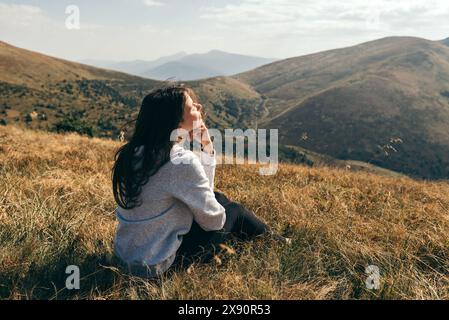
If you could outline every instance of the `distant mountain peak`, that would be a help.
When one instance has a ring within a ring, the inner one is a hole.
[[[174,77],[185,81],[203,79],[218,76],[225,76],[244,72],[275,61],[277,59],[238,54],[216,49],[203,53],[196,53],[190,54],[185,51],[180,51],[171,55],[161,57],[155,60],[150,61],[144,60],[120,61],[115,61],[88,59],[80,61],[81,63],[111,70],[114,70],[157,80],[163,80]]]
[[[231,54],[229,53],[221,50],[215,49],[213,49],[207,52],[209,54],[215,53],[226,54]]]
[[[270,59],[253,56],[247,56],[239,54],[230,53],[215,49],[205,53],[199,53],[186,55],[176,60],[169,61],[154,68],[147,70],[139,75],[158,80],[164,80],[173,77],[183,81],[202,79],[219,76],[227,76],[250,70],[274,61],[274,59]]]

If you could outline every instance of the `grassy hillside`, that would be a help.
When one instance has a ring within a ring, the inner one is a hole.
[[[279,231],[290,226],[294,242],[289,248],[267,239],[260,239],[242,246],[239,255],[222,253],[210,265],[196,265],[187,271],[171,273],[155,281],[145,281],[125,275],[116,266],[112,252],[112,243],[116,222],[113,212],[115,208],[109,180],[113,154],[120,144],[111,140],[91,139],[73,134],[60,135],[21,129],[14,126],[0,126],[0,297],[19,299],[43,298],[60,299],[175,299],[179,298],[216,299],[349,299],[353,298],[382,299],[449,299],[449,184],[414,181],[408,178],[388,178],[366,173],[355,173],[323,167],[312,168],[282,164],[275,176],[260,176],[255,165],[217,167],[216,188],[255,212]],[[65,266],[74,264],[81,267],[81,291],[65,290]],[[367,290],[364,284],[366,277],[364,270],[369,265],[379,266],[381,273],[381,288],[377,291]]]
[[[302,148],[327,157],[347,161],[365,162],[364,167],[379,167],[417,177],[436,179],[449,179],[449,48],[442,43],[415,38],[395,37],[365,43],[357,46],[288,59],[270,64],[233,77],[219,77],[186,83],[197,91],[208,115],[206,122],[210,128],[226,129],[268,128],[278,129],[283,160],[304,161],[304,153],[296,154],[293,149],[285,150],[286,145]],[[99,137],[117,138],[122,126],[135,119],[142,97],[155,88],[166,85],[160,82],[95,68],[54,58],[0,43],[0,124],[16,124],[35,129],[63,131],[68,129]]]
[[[188,85],[193,88],[198,95],[208,114],[208,119],[220,129],[225,128],[241,129],[245,130],[248,128],[255,128],[255,119],[259,116],[257,108],[263,101],[261,95],[248,85],[228,77],[217,77],[199,81],[194,81],[188,82]]]
[[[93,136],[116,138],[122,126],[136,117],[142,98],[153,89],[169,85],[164,82],[146,79],[117,72],[100,69],[51,57],[0,42],[0,123],[6,123],[20,125],[35,129],[52,130],[58,123],[76,120],[78,126],[89,128]],[[249,86],[230,78],[219,77],[187,84],[197,90],[203,104],[209,116],[207,122],[210,127],[221,129],[229,127],[243,128],[252,123],[256,108],[263,99]]]
[[[127,121],[131,120],[144,94],[160,84],[160,82],[140,78],[117,72],[105,70],[71,62],[15,47],[0,41],[0,118],[3,122],[24,125],[31,128],[49,130],[54,129],[54,125],[73,116],[94,130],[93,135],[104,136],[117,136],[120,126]]]
[[[37,89],[49,82],[73,81],[82,79],[87,80],[119,80],[134,81],[140,78],[118,72],[101,69],[56,58],[15,47],[4,42],[0,41],[0,67],[2,71],[0,75],[0,81],[18,85],[23,85],[32,88]]]
[[[301,147],[338,158],[359,160],[416,176],[438,179],[449,177],[449,48],[441,43],[417,38],[395,37],[373,41],[352,47],[283,60],[234,77],[251,85],[266,99],[263,123],[264,127],[279,128],[282,143]]]
[[[131,133],[133,121],[137,116],[142,98],[152,90],[169,84],[96,68],[59,59],[22,49],[0,42],[0,125],[12,124],[28,128],[60,132],[65,131],[74,131],[91,136],[117,139],[122,128]],[[228,77],[219,77],[187,83],[196,91],[207,113],[206,122],[209,127],[221,129],[228,128],[240,129],[255,128],[255,120],[259,115],[258,105],[263,104],[264,99],[248,85]],[[305,156],[287,148],[281,148],[280,156],[289,161],[304,162]]]

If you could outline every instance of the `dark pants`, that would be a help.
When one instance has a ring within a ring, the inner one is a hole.
[[[219,249],[219,245],[227,242],[228,240],[233,239],[244,241],[269,232],[270,228],[264,223],[253,213],[245,208],[241,204],[231,201],[223,194],[219,192],[214,192],[217,200],[226,210],[226,221],[224,227],[218,231],[204,231],[194,220],[190,232],[184,236],[181,246],[177,252],[177,263],[182,265],[189,264],[199,258],[204,262],[209,261]]]

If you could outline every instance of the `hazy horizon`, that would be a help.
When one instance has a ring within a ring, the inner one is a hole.
[[[86,0],[74,1],[0,0],[0,39],[15,46],[74,61],[92,60],[115,61],[154,60],[183,51],[189,54],[219,50],[231,53],[268,58],[282,59],[349,46],[389,36],[414,36],[436,41],[449,37],[449,27],[446,22],[449,17],[449,2],[442,0],[421,1],[415,0],[379,0],[368,3],[362,0],[320,0],[297,3],[293,0],[193,0],[188,2],[177,0],[123,0],[90,2]],[[79,10],[79,29],[67,29],[66,21],[70,14],[65,12],[69,5],[75,5]]]
[[[222,50],[213,49],[203,52],[188,52],[184,50],[181,50],[177,52],[170,53],[166,55],[157,57],[153,59],[143,59],[121,60],[110,60],[92,59],[88,59],[90,58],[78,60],[78,62],[93,61],[98,61],[112,63],[128,62],[141,61],[154,61],[163,58],[173,56],[180,54],[191,55],[195,55],[197,54],[202,55],[210,53],[213,51],[218,51],[230,54],[242,55],[241,53],[231,52]],[[253,57],[272,59],[279,60],[275,57],[267,57],[255,56]]]

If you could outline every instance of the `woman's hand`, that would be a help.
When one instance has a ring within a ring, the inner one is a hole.
[[[200,132],[200,137],[195,136],[194,138],[193,136],[195,130],[190,131],[190,136],[191,140],[196,137],[196,141],[200,141],[203,147],[203,150],[207,152],[212,153],[213,151],[213,146],[209,133],[208,129],[205,124],[203,120],[202,118],[200,124],[199,122],[200,128],[199,126]]]

